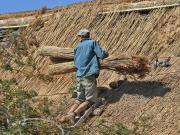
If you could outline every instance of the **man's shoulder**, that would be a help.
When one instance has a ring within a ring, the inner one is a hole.
[[[97,41],[93,39],[88,39],[90,40],[87,40],[83,43],[86,44],[87,44],[91,46],[91,45],[94,46],[92,45],[99,43]]]
[[[93,39],[89,39],[90,42],[97,42],[97,41]]]
[[[78,43],[78,45],[74,48],[76,49],[80,48],[84,46],[84,44],[86,44],[85,48],[86,47],[88,46],[86,45],[90,45],[90,46],[97,42],[96,40],[92,39],[87,39],[89,40],[85,40],[82,42]]]

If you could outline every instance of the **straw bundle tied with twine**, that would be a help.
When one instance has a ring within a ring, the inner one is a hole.
[[[147,58],[142,56],[129,56],[125,54],[117,56],[113,56],[113,55],[108,58],[107,58],[102,61],[100,61],[100,69],[104,69],[116,71],[117,73],[125,75],[129,75],[136,76],[141,78],[146,76],[150,71],[148,64],[149,63]],[[69,48],[63,48],[52,46],[44,46],[38,50],[38,54],[42,56],[50,56],[50,58],[53,64],[48,67],[49,74],[54,75],[69,73],[75,72],[76,70],[76,68],[73,61],[74,59],[74,54],[73,49]]]

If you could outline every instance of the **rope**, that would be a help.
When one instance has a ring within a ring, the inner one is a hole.
[[[137,11],[152,10],[161,8],[165,8],[174,7],[180,6],[180,3],[176,3],[167,5],[151,6],[149,7],[133,8],[121,10],[110,11],[104,12],[99,13],[99,14],[103,14],[116,13],[121,13],[132,12]]]

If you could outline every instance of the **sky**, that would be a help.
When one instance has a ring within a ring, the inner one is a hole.
[[[24,11],[35,10],[39,9],[44,6],[47,6],[49,8],[53,8],[58,6],[62,6],[70,4],[80,2],[89,1],[91,0],[0,0],[0,14],[5,13],[10,13]]]

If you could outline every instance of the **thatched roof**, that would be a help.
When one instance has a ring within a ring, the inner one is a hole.
[[[159,68],[151,72],[151,75],[142,80],[133,80],[133,78],[128,78],[128,81],[119,86],[115,89],[110,89],[108,85],[112,82],[117,82],[121,80],[121,76],[112,71],[108,71],[104,70],[102,71],[98,80],[98,86],[105,87],[110,91],[110,95],[108,98],[110,104],[101,118],[107,120],[109,124],[119,122],[131,127],[133,122],[145,117],[149,118],[148,120],[150,127],[143,130],[145,135],[145,133],[162,135],[167,134],[177,135],[179,125],[177,121],[179,117],[179,112],[178,112],[180,100],[179,95],[180,84],[179,73],[178,73],[180,65],[179,53],[180,33],[180,7],[176,7],[157,9],[146,12],[133,12],[117,13],[115,12],[107,14],[99,14],[100,9],[98,6],[93,8],[87,7],[75,9],[75,8],[65,11],[67,12],[58,13],[51,17],[49,19],[46,23],[41,22],[40,25],[36,25],[36,21],[28,28],[26,34],[28,39],[36,39],[40,46],[58,46],[64,48],[74,48],[78,42],[76,34],[81,28],[86,28],[90,30],[93,39],[99,40],[102,48],[106,50],[111,54],[116,55],[123,53],[127,53],[131,55],[145,55],[153,60],[156,55],[160,57],[172,56],[172,66],[168,68]],[[50,83],[46,84],[40,81],[36,78],[26,79],[28,78],[22,76],[18,79],[22,80],[21,84],[27,89],[32,89],[36,90],[41,94],[53,95],[55,93],[67,92],[73,82],[72,75],[71,74],[64,76],[57,76],[56,80]],[[36,61],[43,74],[46,72],[47,66],[50,62],[45,58],[43,58],[33,53],[33,57],[36,57]],[[54,101],[61,102],[64,96],[60,95],[53,96],[50,96]],[[94,133],[98,132],[97,126],[98,120],[94,118],[95,122],[92,125],[94,129]],[[112,115],[107,119],[104,115]]]

